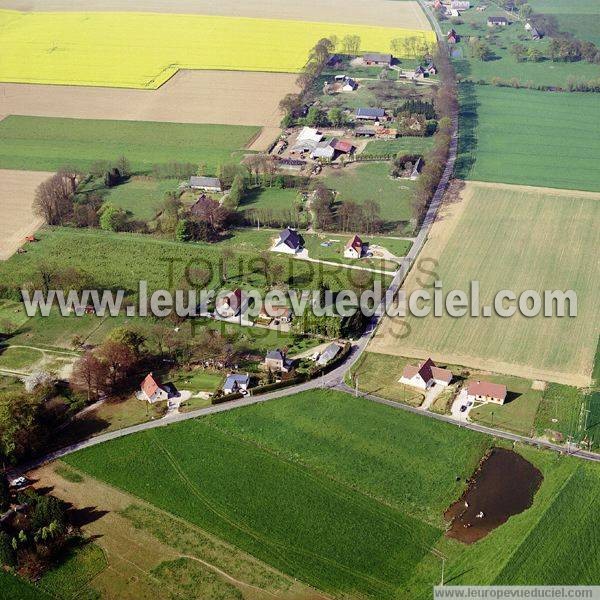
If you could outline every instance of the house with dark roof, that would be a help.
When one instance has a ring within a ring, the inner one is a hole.
[[[373,108],[365,107],[363,108],[357,108],[355,115],[356,119],[363,120],[371,120],[376,121],[385,118],[385,113],[384,109],[378,108]]]
[[[215,306],[216,308],[216,316],[226,319],[229,318],[236,317],[246,312],[249,302],[248,294],[240,288],[235,289],[235,290],[224,295],[219,295],[216,300]]]
[[[274,246],[274,250],[287,253],[294,254],[300,252],[303,246],[303,242],[302,237],[298,234],[297,230],[289,227],[280,232],[279,239]]]
[[[250,377],[248,373],[244,374],[232,373],[227,376],[225,382],[222,389],[223,389],[224,394],[243,393],[247,391],[250,383]]]
[[[382,53],[365,53],[362,57],[364,63],[368,65],[383,66],[391,66],[394,57],[390,54]]]
[[[447,32],[447,43],[450,44],[457,44],[460,39],[460,37],[457,32],[453,29],[452,29]]]
[[[358,137],[373,137],[377,134],[374,128],[370,127],[362,126],[364,127],[357,127],[354,131],[355,136]]]
[[[506,17],[502,16],[491,16],[487,18],[487,23],[488,27],[503,26],[507,26],[508,24],[508,20]]]
[[[426,74],[426,70],[423,66],[419,65],[414,71],[413,75],[413,79],[421,79],[425,78]]]
[[[360,259],[363,255],[365,245],[359,236],[356,235],[348,241],[345,247],[344,252],[344,257],[351,259]]]
[[[444,387],[448,386],[452,382],[453,375],[450,370],[442,368],[436,366],[432,359],[428,358],[426,361],[415,366],[409,365],[404,368],[399,382],[409,386],[418,388],[423,390],[427,390],[435,385],[440,385]]]
[[[163,400],[167,400],[169,395],[168,390],[164,387],[160,385],[154,377],[152,372],[150,372],[143,381],[140,387],[140,398],[152,404]]]
[[[422,157],[419,157],[416,161],[413,167],[410,177],[411,180],[416,180],[419,176],[423,168],[424,164]]]
[[[265,369],[269,371],[287,373],[291,367],[291,362],[286,358],[286,354],[280,349],[272,350],[267,353],[264,362]]]
[[[507,389],[505,385],[482,381],[477,381],[473,382],[470,382],[467,387],[467,400],[473,402],[491,402],[499,404],[504,404],[507,393]]]
[[[191,176],[189,180],[189,186],[191,189],[198,190],[213,192],[221,192],[222,188],[220,180],[217,178],[211,177]]]

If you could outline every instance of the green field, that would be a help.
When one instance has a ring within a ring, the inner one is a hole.
[[[581,190],[600,191],[600,180],[597,176],[597,166],[600,160],[600,103],[597,95],[580,93],[554,93],[464,84],[461,88],[461,112],[459,152],[455,173],[458,178]]]
[[[390,140],[373,140],[368,142],[363,153],[377,155],[393,153],[418,153],[425,154],[433,145],[433,137],[418,137],[402,137]]]
[[[557,20],[561,31],[572,33],[578,38],[584,40],[588,40],[600,46],[600,4],[595,0],[578,0],[566,3],[561,0],[531,0],[529,3],[536,13],[540,13],[554,16]]]
[[[375,162],[371,163],[360,163],[332,173],[324,179],[324,185],[339,192],[338,199],[342,201],[351,200],[360,204],[367,200],[373,200],[379,203],[381,210],[381,216],[387,223],[390,231],[406,229],[407,223],[412,217],[412,211],[410,203],[415,182],[408,179],[396,180],[391,178],[389,174],[391,164],[383,162]]]
[[[17,576],[0,569],[0,600],[51,600],[52,596],[50,596],[41,590],[37,589],[32,585]]]
[[[260,127],[224,125],[190,124],[155,122],[95,120],[20,116],[11,115],[0,122],[0,168],[48,171],[55,170],[65,166],[74,166],[86,171],[95,161],[113,161],[123,155],[127,157],[134,171],[143,172],[151,170],[154,164],[185,162],[205,165],[207,174],[215,174],[218,166],[223,163],[231,162],[258,132]]]
[[[34,364],[43,358],[43,353],[35,349],[18,347],[12,348],[0,348],[0,368],[9,370],[20,371],[26,370]]]
[[[434,267],[435,279],[442,282],[444,291],[461,290],[468,294],[473,280],[479,282],[480,294],[479,306],[493,306],[494,295],[502,290],[510,290],[517,296],[526,290],[534,290],[543,295],[545,290],[573,290],[577,296],[577,317],[544,317],[543,312],[530,318],[518,313],[508,318],[499,317],[493,310],[490,317],[452,317],[446,312],[441,316],[395,318],[384,320],[369,348],[382,353],[403,356],[432,356],[445,362],[533,379],[539,379],[583,386],[589,386],[597,343],[597,332],[589,323],[597,323],[600,317],[600,303],[594,290],[600,275],[600,265],[589,249],[600,246],[600,202],[596,196],[547,190],[536,190],[467,182],[462,202],[440,222],[424,248],[424,255],[439,262]],[[406,282],[408,291],[432,284],[434,276],[413,271]],[[431,272],[432,265],[423,266]]]
[[[485,584],[595,583],[600,563],[600,534],[594,523],[600,503],[595,490],[600,482],[598,466],[527,447],[516,449],[541,470],[545,478],[531,508],[515,517],[473,546],[443,537],[442,511],[460,494],[465,481],[492,442],[490,437],[336,392],[315,391],[123,438],[70,455],[65,462],[125,490],[233,544],[287,573],[326,592],[380,598],[431,598],[431,586],[439,581],[441,563],[428,549],[432,546],[446,555],[446,583],[451,584]]]
[[[134,177],[124,183],[111,188],[104,198],[105,202],[108,202],[127,211],[133,218],[148,221],[154,218],[165,199],[166,192],[177,190],[178,181],[170,179],[162,180],[146,177]]]
[[[492,4],[487,10],[480,12],[473,9],[462,12],[458,23],[453,18],[449,23],[463,39],[453,50],[454,62],[457,74],[474,82],[484,81],[488,83],[496,76],[505,81],[516,79],[523,85],[566,86],[571,78],[587,81],[600,77],[600,66],[582,60],[577,62],[554,62],[548,59],[543,59],[538,62],[528,61],[518,62],[511,52],[511,47],[516,44],[539,50],[543,56],[548,56],[548,47],[551,38],[547,36],[540,40],[533,40],[530,35],[524,28],[524,22],[516,20],[505,27],[488,28],[486,21],[489,15],[505,14]],[[595,8],[590,7],[593,0],[579,0],[575,2],[563,2],[560,10],[567,14],[557,15],[560,26],[569,25],[580,31],[571,31],[587,40],[594,29],[597,37],[600,24],[597,3]],[[489,47],[491,55],[485,62],[472,56],[467,42],[471,36],[480,37]],[[596,28],[592,15],[576,14],[581,9],[595,11]],[[540,0],[545,5],[552,3],[558,6],[559,0]],[[550,12],[537,9],[535,0],[530,3],[535,12]]]

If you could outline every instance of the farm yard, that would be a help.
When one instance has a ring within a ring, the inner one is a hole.
[[[208,15],[190,15],[118,12],[36,12],[24,13],[2,10],[0,14],[0,26],[3,32],[3,59],[0,69],[0,81],[16,83],[32,83],[124,87],[146,89],[157,89],[180,69],[196,69],[299,73],[305,63],[310,49],[320,38],[331,36],[360,35],[362,51],[388,51],[392,38],[418,37],[428,44],[434,42],[435,36],[431,30],[365,25]],[[129,54],[133,39],[136,51]],[[129,60],[121,60],[126,53]]]
[[[431,271],[435,271],[435,278],[443,282],[443,291],[462,290],[469,293],[471,281],[479,281],[482,306],[491,305],[494,294],[501,290],[511,290],[518,294],[525,290],[574,290],[578,296],[577,318],[545,318],[540,315],[530,318],[517,314],[508,320],[497,316],[452,318],[448,316],[417,318],[413,316],[385,318],[369,348],[372,352],[424,358],[431,355],[436,360],[529,378],[582,386],[589,386],[598,334],[588,323],[599,320],[600,304],[592,290],[600,275],[598,263],[590,249],[600,245],[598,226],[599,195],[590,193],[467,182],[459,201],[442,207],[441,219],[435,223],[424,251],[427,261],[409,274],[406,285],[407,293],[432,282]]]
[[[94,120],[22,116],[9,116],[0,122],[0,167],[13,169],[36,170],[53,170],[69,165],[86,170],[99,161],[106,160],[113,161],[121,155],[126,155],[133,170],[139,172],[150,171],[154,164],[177,162],[204,163],[208,173],[215,173],[220,164],[232,161],[236,155],[239,159],[244,148],[259,132],[259,127],[226,125]]]
[[[459,153],[455,173],[458,178],[580,190],[600,191],[600,182],[596,174],[596,167],[600,159],[600,105],[596,94],[580,93],[554,93],[464,84],[461,88],[461,107]]]
[[[145,90],[46,85],[0,83],[0,115],[17,115],[114,120],[243,125],[264,127],[263,140],[256,140],[250,147],[254,150],[264,150],[278,135],[281,116],[277,103],[285,94],[296,90],[295,75],[286,73],[272,73],[221,71],[197,71],[181,70],[162,86],[152,92]]]
[[[20,172],[22,171],[0,169],[0,205],[2,209],[2,219],[0,219],[0,260],[6,260],[22,245],[25,237],[34,233],[42,224],[42,220],[32,212],[36,187],[49,177],[53,173],[40,171]]]
[[[593,583],[600,561],[596,528],[591,525],[599,504],[594,492],[599,475],[597,466],[531,448],[517,447],[516,451],[542,471],[543,481],[530,509],[510,519],[475,545],[466,545],[443,536],[445,508],[461,495],[465,483],[492,442],[482,435],[333,392],[313,391],[267,403],[128,437],[79,452],[65,459],[70,466],[148,502],[211,534],[322,590],[359,590],[368,597],[391,598],[408,593],[415,598],[429,597],[432,583],[439,580],[441,565],[432,548],[446,555],[446,577],[454,584],[480,584]],[[146,534],[157,528],[148,508],[140,530]],[[345,528],[326,516],[345,509]],[[353,541],[365,526],[372,532],[369,543]],[[394,557],[393,573],[387,573],[389,561],[379,559],[381,553]],[[585,535],[574,535],[574,522],[585,523]],[[566,557],[587,556],[573,569]],[[144,514],[130,507],[120,515]],[[557,553],[554,542],[556,534],[563,540]],[[361,569],[345,570],[360,559]],[[266,496],[259,491],[267,485],[272,492]],[[141,477],[130,477],[132,467]],[[374,442],[373,429],[380,433]],[[536,554],[535,563],[526,557]],[[234,491],[227,482],[236,482]]]

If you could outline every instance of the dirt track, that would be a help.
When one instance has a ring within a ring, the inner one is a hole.
[[[125,3],[120,0],[88,0],[85,4],[85,11],[132,11],[233,16],[357,24],[412,28],[423,30],[431,30],[430,26],[423,12],[416,1],[376,0],[343,0],[305,0],[298,2],[291,0],[223,0],[216,2],[212,0],[129,0]],[[28,11],[80,11],[84,8],[79,0],[0,0],[0,8]]]
[[[224,71],[180,71],[158,90],[142,90],[49,85],[17,84],[0,84],[0,115],[16,114],[23,115],[81,118],[249,125],[262,125],[266,130],[255,141],[251,149],[264,149],[277,135],[281,115],[278,108],[279,101],[286,94],[296,89],[295,82],[296,76],[292,74]]]
[[[44,172],[8,170],[0,170],[0,205],[2,217],[0,221],[0,260],[6,260],[22,245],[25,237],[32,234],[42,225],[43,221],[32,213],[32,207],[35,191],[39,184],[53,174]]]

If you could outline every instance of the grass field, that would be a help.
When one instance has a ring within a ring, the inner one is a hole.
[[[464,84],[461,88],[461,103],[459,155],[455,171],[456,176],[464,179],[594,191],[600,191],[600,181],[596,175],[596,166],[600,160],[600,106],[597,95],[580,93],[554,93]]]
[[[15,575],[0,569],[0,599],[5,600],[12,600],[16,599],[23,600],[51,600],[52,596],[47,595],[44,591],[37,589],[32,585]]]
[[[166,192],[171,191],[177,191],[178,180],[158,180],[150,178],[138,177],[133,177],[128,181],[110,189],[108,193],[104,198],[105,201],[123,209],[132,215],[133,218],[148,221],[153,219],[156,215],[160,206],[164,201]]]
[[[433,137],[402,137],[391,140],[373,140],[368,142],[363,152],[365,154],[372,154],[376,155],[392,153],[424,153],[432,147],[433,143]]]
[[[557,20],[561,30],[567,32],[574,34],[577,38],[591,41],[600,46],[600,5],[594,0],[578,0],[574,2],[565,3],[560,0],[531,0],[530,4],[535,12],[554,16]]]
[[[379,203],[381,210],[381,217],[387,221],[390,230],[404,230],[408,221],[413,217],[410,202],[415,182],[407,179],[399,180],[392,179],[389,174],[390,164],[383,162],[373,162],[371,163],[359,163],[328,175],[324,180],[324,185],[339,192],[338,199],[342,201],[349,200],[361,203],[369,199],[374,200]]]
[[[473,81],[484,81],[488,83],[496,76],[506,81],[516,78],[521,84],[527,84],[566,87],[570,78],[587,81],[598,78],[600,71],[599,66],[583,60],[576,62],[554,62],[549,60],[517,62],[516,58],[511,54],[511,48],[516,44],[539,51],[547,57],[550,37],[546,36],[541,40],[533,40],[530,35],[524,28],[524,23],[516,19],[506,27],[489,28],[486,23],[490,10],[481,12],[471,9],[461,13],[460,22],[455,24],[453,18],[450,23],[464,40],[454,48],[455,67],[458,74]],[[560,2],[563,11],[571,14],[559,16],[559,24],[563,17],[572,20],[572,25],[585,23],[586,18],[594,19],[592,15],[575,15],[581,9],[596,12],[596,24],[600,25],[597,6],[594,10],[590,5],[593,0],[578,0],[574,2]],[[468,47],[468,40],[470,36],[480,37],[489,46],[491,55],[489,60],[484,61],[473,57]],[[541,1],[547,4],[551,2],[558,6],[559,0]],[[591,23],[587,27],[588,32],[594,29]],[[533,11],[539,12],[532,1]],[[479,2],[471,7],[484,2]]]
[[[224,125],[214,125],[128,121],[117,121],[15,116],[10,116],[0,122],[0,168],[49,171],[70,165],[86,170],[96,161],[108,160],[113,161],[123,154],[127,157],[134,171],[149,171],[154,164],[178,162],[204,163],[209,174],[215,174],[219,164],[235,161],[235,153],[243,149],[259,131],[259,127]]]
[[[598,466],[525,446],[516,449],[542,471],[544,480],[531,508],[507,522],[475,545],[465,545],[443,536],[442,510],[461,493],[464,483],[492,442],[489,437],[335,392],[314,391],[117,440],[69,456],[66,461],[73,466],[136,495],[241,548],[324,591],[365,595],[376,598],[430,598],[432,584],[439,581],[441,561],[420,544],[431,544],[445,555],[447,584],[485,584],[594,583],[600,563],[598,530],[593,523],[599,507],[595,492],[600,476]],[[148,522],[145,511],[136,510],[135,520]],[[132,479],[132,468],[141,476]],[[179,545],[187,537],[179,534]]]
[[[0,26],[3,32],[3,57],[0,80],[19,83],[47,83],[156,89],[180,69],[200,69],[281,72],[299,72],[304,65],[310,49],[321,38],[337,35],[340,39],[349,34],[358,34],[361,38],[361,50],[389,52],[390,40],[400,37],[419,37],[432,44],[436,37],[429,31],[360,25],[206,15],[188,15],[145,13],[75,12],[40,12],[24,13],[2,10],[0,14]]]
[[[438,261],[437,265],[429,262],[412,271],[406,283],[408,292],[431,284],[433,277],[421,270],[435,271],[435,279],[442,282],[444,292],[463,290],[468,294],[471,280],[480,282],[480,306],[493,305],[493,297],[499,290],[510,290],[518,295],[525,290],[574,290],[577,295],[577,317],[547,318],[542,315],[528,318],[518,314],[508,319],[497,316],[452,318],[446,312],[440,317],[386,318],[369,348],[374,351],[403,356],[432,357],[436,360],[531,379],[549,380],[572,385],[589,386],[597,341],[597,332],[589,324],[599,321],[600,303],[593,290],[600,275],[598,262],[589,253],[589,249],[600,245],[600,199],[592,194],[474,183],[467,183],[460,202],[445,206],[423,251],[425,257]]]

